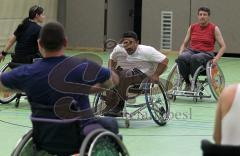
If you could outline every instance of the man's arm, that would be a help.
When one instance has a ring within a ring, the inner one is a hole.
[[[109,59],[108,63],[108,67],[113,70],[116,69],[117,62],[113,61],[115,60]]]
[[[159,77],[167,68],[168,62],[169,62],[168,58],[166,58],[160,63],[159,63],[157,67],[155,72],[154,73],[150,78],[153,82],[158,82],[159,81]]]
[[[117,74],[112,70],[111,69],[111,74],[109,79],[102,83],[98,83],[91,87],[90,92],[91,93],[101,92],[107,89],[112,88],[118,84],[119,82],[119,78]]]
[[[179,55],[183,53],[182,52],[186,49],[188,45],[190,40],[190,36],[191,26],[190,26],[187,31],[187,33],[181,46],[180,45]]]
[[[6,87],[2,84],[1,79],[0,77],[0,92],[11,92],[15,93],[16,92],[20,92],[18,90],[14,90]],[[0,76],[1,78],[1,74]]]
[[[218,61],[225,51],[226,49],[226,45],[222,36],[220,29],[216,26],[215,29],[215,38],[218,43],[220,47],[220,48],[217,54],[213,60],[213,64],[214,64]]]
[[[218,101],[215,120],[214,132],[213,137],[216,144],[220,144],[221,142],[222,135],[222,131],[221,127],[222,125],[222,121],[223,117],[227,114],[230,109],[232,105],[232,103],[234,99],[237,88],[237,85],[232,85],[232,86],[225,88],[221,94]]]

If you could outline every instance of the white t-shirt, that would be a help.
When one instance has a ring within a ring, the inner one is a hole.
[[[137,49],[136,50],[132,55],[128,55],[128,54],[124,48],[118,45],[113,49],[113,51],[110,55],[110,59],[117,63],[117,66],[121,66],[124,69],[130,69],[137,68],[149,76],[153,74],[155,72],[157,65],[163,61],[166,57],[166,56],[154,48],[150,46],[142,45],[138,45]]]
[[[227,114],[223,117],[222,122],[221,129],[222,133],[221,140],[221,144],[234,145],[240,145],[240,123],[239,125],[240,117],[240,84],[239,84],[236,91],[235,97],[234,99],[231,107]]]

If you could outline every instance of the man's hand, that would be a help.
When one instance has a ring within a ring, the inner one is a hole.
[[[151,82],[158,83],[159,81],[159,76],[154,74],[153,75],[149,77],[151,81]]]
[[[216,65],[218,60],[215,56],[212,60],[212,64],[215,65]]]

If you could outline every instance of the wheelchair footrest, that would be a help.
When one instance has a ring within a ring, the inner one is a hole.
[[[175,92],[168,95],[173,96],[179,96],[192,97],[196,97],[207,98],[211,98],[211,95],[200,95],[196,92],[190,91],[175,91]]]

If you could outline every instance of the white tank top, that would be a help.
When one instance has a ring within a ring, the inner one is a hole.
[[[222,125],[221,127],[222,129],[221,144],[236,145],[240,145],[240,84],[238,84],[237,90],[231,107],[227,114],[223,117],[222,121]]]

